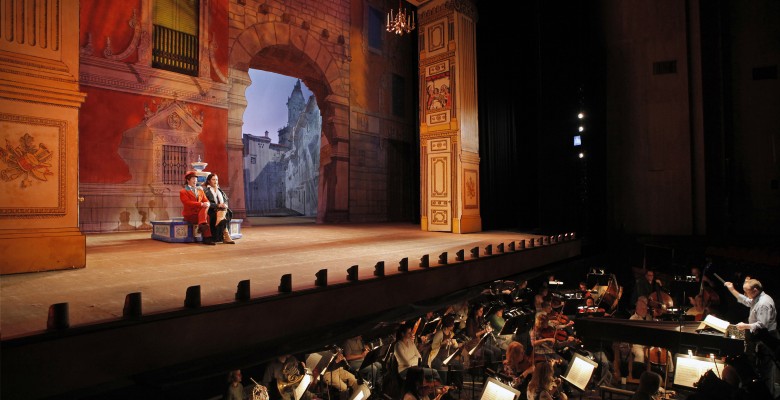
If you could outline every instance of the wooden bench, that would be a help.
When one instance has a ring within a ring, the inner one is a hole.
[[[202,236],[197,226],[185,221],[180,217],[169,220],[151,221],[152,227],[152,231],[151,238],[157,240],[168,242],[179,243],[202,242]],[[241,225],[244,219],[232,219],[229,228],[231,239],[236,240],[242,238],[241,229]]]

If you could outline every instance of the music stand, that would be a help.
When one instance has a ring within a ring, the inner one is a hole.
[[[529,330],[533,324],[533,315],[529,314],[520,314],[505,321],[505,323],[499,335],[512,335],[514,336],[517,331],[522,330]]]
[[[431,334],[435,332],[436,328],[438,327],[441,320],[441,319],[442,318],[438,317],[430,321],[426,322],[422,329],[420,331],[419,336],[426,336]]]
[[[501,382],[495,378],[491,377],[486,380],[482,393],[479,398],[481,400],[517,400],[521,397],[521,392],[514,388]]]
[[[357,372],[359,374],[365,368],[371,366],[371,379],[372,385],[376,380],[375,371],[376,369],[372,367],[375,362],[378,362],[380,350],[381,350],[381,346],[376,346],[367,353],[362,362]]]
[[[607,286],[609,282],[610,276],[607,274],[602,273],[600,274],[588,273],[586,280],[586,285],[588,288],[592,288],[595,286]]]
[[[578,353],[574,353],[572,358],[569,363],[566,373],[561,378],[579,390],[584,392],[591,379],[592,375],[598,364],[586,357]]]

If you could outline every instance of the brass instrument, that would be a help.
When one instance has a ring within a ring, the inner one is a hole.
[[[284,365],[282,373],[285,379],[284,381],[277,381],[277,388],[280,394],[289,388],[296,385],[301,382],[304,377],[304,375],[300,373],[296,364],[292,363],[288,363]]]
[[[260,384],[250,377],[255,386],[253,387],[252,394],[252,400],[269,400],[269,396],[268,391],[266,387]]]

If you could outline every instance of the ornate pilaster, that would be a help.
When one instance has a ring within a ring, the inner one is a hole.
[[[79,89],[78,79],[79,71],[78,24],[72,23],[79,18],[78,2],[36,2],[37,7],[28,7],[24,1],[0,0],[0,20],[0,122],[0,189],[6,198],[15,199],[0,208],[0,274],[4,274],[85,267],[86,257],[86,241],[79,229],[78,156],[78,113],[85,96]]]
[[[462,233],[482,231],[479,196],[479,150],[477,108],[475,23],[477,14],[471,2],[462,0],[434,0],[418,8],[420,52],[420,86],[421,210],[421,226],[423,230]]]

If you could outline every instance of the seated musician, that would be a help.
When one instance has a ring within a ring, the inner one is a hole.
[[[549,289],[547,285],[542,285],[538,290],[534,298],[534,308],[537,312],[541,310],[543,300],[549,300]]]
[[[553,363],[556,367],[556,372],[561,373],[568,367],[568,361],[558,354],[557,350],[570,345],[574,345],[576,341],[575,336],[570,336],[564,332],[553,328],[549,325],[546,313],[536,313],[535,322],[530,334],[530,340],[533,347],[533,351],[535,362],[546,361]]]
[[[527,356],[524,346],[520,342],[512,341],[508,346],[505,359],[503,362],[503,373],[512,379],[511,386],[524,393],[531,375],[534,371],[534,360],[533,355]]]
[[[653,316],[649,313],[648,298],[645,296],[640,296],[637,300],[634,313],[630,316],[629,320],[642,320],[653,321]],[[630,344],[630,354],[633,358],[632,359],[634,364],[640,364],[644,365],[645,359],[646,347],[639,344]],[[633,364],[629,364],[628,368],[630,377],[632,376]]]
[[[328,367],[322,374],[323,379],[326,384],[336,389],[340,392],[345,393],[351,390],[352,394],[358,389],[358,383],[356,377],[348,369],[348,365],[341,350],[339,349],[331,363]]]
[[[693,306],[687,309],[685,313],[686,315],[690,315],[694,316],[694,321],[701,321],[709,314],[709,310],[705,307],[702,294],[699,294],[694,297]]]
[[[381,365],[377,360],[361,369],[360,368],[366,356],[370,350],[368,346],[364,344],[362,336],[359,335],[348,339],[343,344],[343,348],[344,356],[348,364],[350,370],[357,373],[359,377],[366,381],[372,382],[373,385],[376,386],[379,378],[379,373],[381,369]]]
[[[554,310],[550,302],[545,300],[542,303],[540,311],[547,315],[548,325],[555,329],[566,329],[567,333],[571,333],[570,327],[574,326],[574,321],[570,319],[566,316],[560,313],[560,311]]]
[[[443,398],[447,393],[450,388],[447,386],[441,386],[439,381],[429,375],[425,369],[418,367],[410,367],[408,370],[407,378],[402,389],[402,395],[401,400],[428,400],[432,398],[437,400]]]
[[[455,323],[454,331],[457,333],[464,330],[466,327],[466,321],[468,317],[469,307],[468,301],[464,301],[454,304],[446,309],[443,315],[453,315]]]
[[[586,297],[585,301],[583,306],[579,307],[579,314],[586,316],[601,316],[605,315],[605,309],[597,306],[594,301],[593,297]]]
[[[262,380],[262,384],[268,388],[273,393],[278,393],[282,400],[293,400],[295,396],[293,392],[301,382],[305,369],[304,364],[291,355],[282,355],[269,362],[266,366]],[[307,389],[303,394],[301,399],[308,400],[312,399],[312,394]]]
[[[503,335],[499,334],[502,330],[506,322],[503,316],[505,305],[502,303],[495,303],[490,314],[487,318],[488,322],[496,337],[497,345],[500,349],[505,350],[512,339],[512,335],[507,334]]]
[[[441,328],[436,331],[433,336],[430,353],[428,357],[428,365],[432,368],[439,371],[444,371],[445,375],[445,382],[452,383],[456,386],[461,386],[462,380],[463,363],[457,357],[450,359],[449,363],[445,366],[443,362],[461,346],[454,337],[454,316],[448,315],[442,319]]]
[[[510,293],[514,305],[531,307],[532,305],[534,295],[532,290],[528,286],[528,280],[520,280],[515,287]]]
[[[635,302],[639,299],[638,298],[643,296],[647,298],[654,292],[656,292],[659,290],[663,290],[663,284],[661,280],[655,278],[655,271],[651,269],[647,269],[644,274],[643,277],[636,279],[633,295]]]
[[[484,317],[485,306],[481,303],[475,303],[472,307],[466,325],[466,334],[471,340],[468,342],[466,350],[472,349],[486,333],[492,333],[492,327],[487,322]],[[489,337],[483,340],[479,348],[471,356],[476,359],[481,358],[485,366],[490,368],[500,360],[501,356],[501,350],[497,345],[494,337]]]
[[[568,400],[568,396],[564,393],[561,378],[556,378],[555,370],[550,362],[543,361],[536,364],[526,391],[528,400]]]
[[[398,366],[398,373],[402,379],[405,379],[407,369],[418,366],[422,359],[422,356],[419,351],[415,342],[415,338],[412,325],[406,324],[401,324],[396,334],[396,340],[394,349],[394,353]],[[432,374],[438,379],[439,377],[438,372],[433,370]]]

